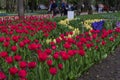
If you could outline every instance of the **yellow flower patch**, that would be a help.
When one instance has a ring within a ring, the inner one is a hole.
[[[86,28],[87,29],[92,30],[91,24],[94,22],[97,22],[103,20],[101,19],[88,19],[90,20],[85,20],[83,23],[83,24]]]

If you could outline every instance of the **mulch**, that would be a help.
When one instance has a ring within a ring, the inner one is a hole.
[[[79,78],[77,79],[80,80],[120,80],[120,45],[115,51],[115,52],[111,54],[105,59],[98,63],[93,66]]]

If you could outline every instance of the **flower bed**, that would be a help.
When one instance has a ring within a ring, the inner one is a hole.
[[[90,32],[85,32],[80,34],[79,31],[75,35],[75,29],[77,28],[70,29],[72,28],[64,27],[63,25],[59,25],[57,26],[55,22],[52,22],[47,19],[40,18],[33,16],[35,17],[30,16],[32,17],[26,17],[25,19],[21,20],[17,19],[9,20],[1,20],[0,23],[0,64],[0,80],[6,80],[4,79],[13,80],[64,80],[70,80],[74,79],[75,80],[75,78],[80,76],[84,70],[85,71],[87,69],[96,62],[107,57],[108,54],[116,48],[116,47],[120,42],[120,28],[116,28],[112,30],[108,29],[110,30],[103,29],[101,33],[99,30],[90,30],[91,34],[88,33]]]

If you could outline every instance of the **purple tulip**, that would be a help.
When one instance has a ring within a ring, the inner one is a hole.
[[[120,27],[120,22],[116,22],[116,27]]]
[[[93,29],[96,30],[102,30],[104,23],[103,19],[102,21],[96,22],[94,22],[91,24]]]

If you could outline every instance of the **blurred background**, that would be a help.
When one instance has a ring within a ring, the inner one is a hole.
[[[53,2],[53,0],[0,0],[0,15],[16,14],[20,10],[19,8],[23,9],[22,8],[22,5],[20,4],[23,4],[24,13],[31,14],[48,14],[49,12],[49,10],[51,2]],[[73,6],[75,11],[76,11],[76,14],[80,14],[82,12],[88,12],[88,14],[92,14],[94,12],[100,12],[104,11],[108,12],[113,11],[111,12],[120,11],[120,1],[118,0],[113,0],[115,1],[111,0],[55,0],[58,8],[60,12],[61,4],[63,2],[67,2],[68,5],[72,5]]]

